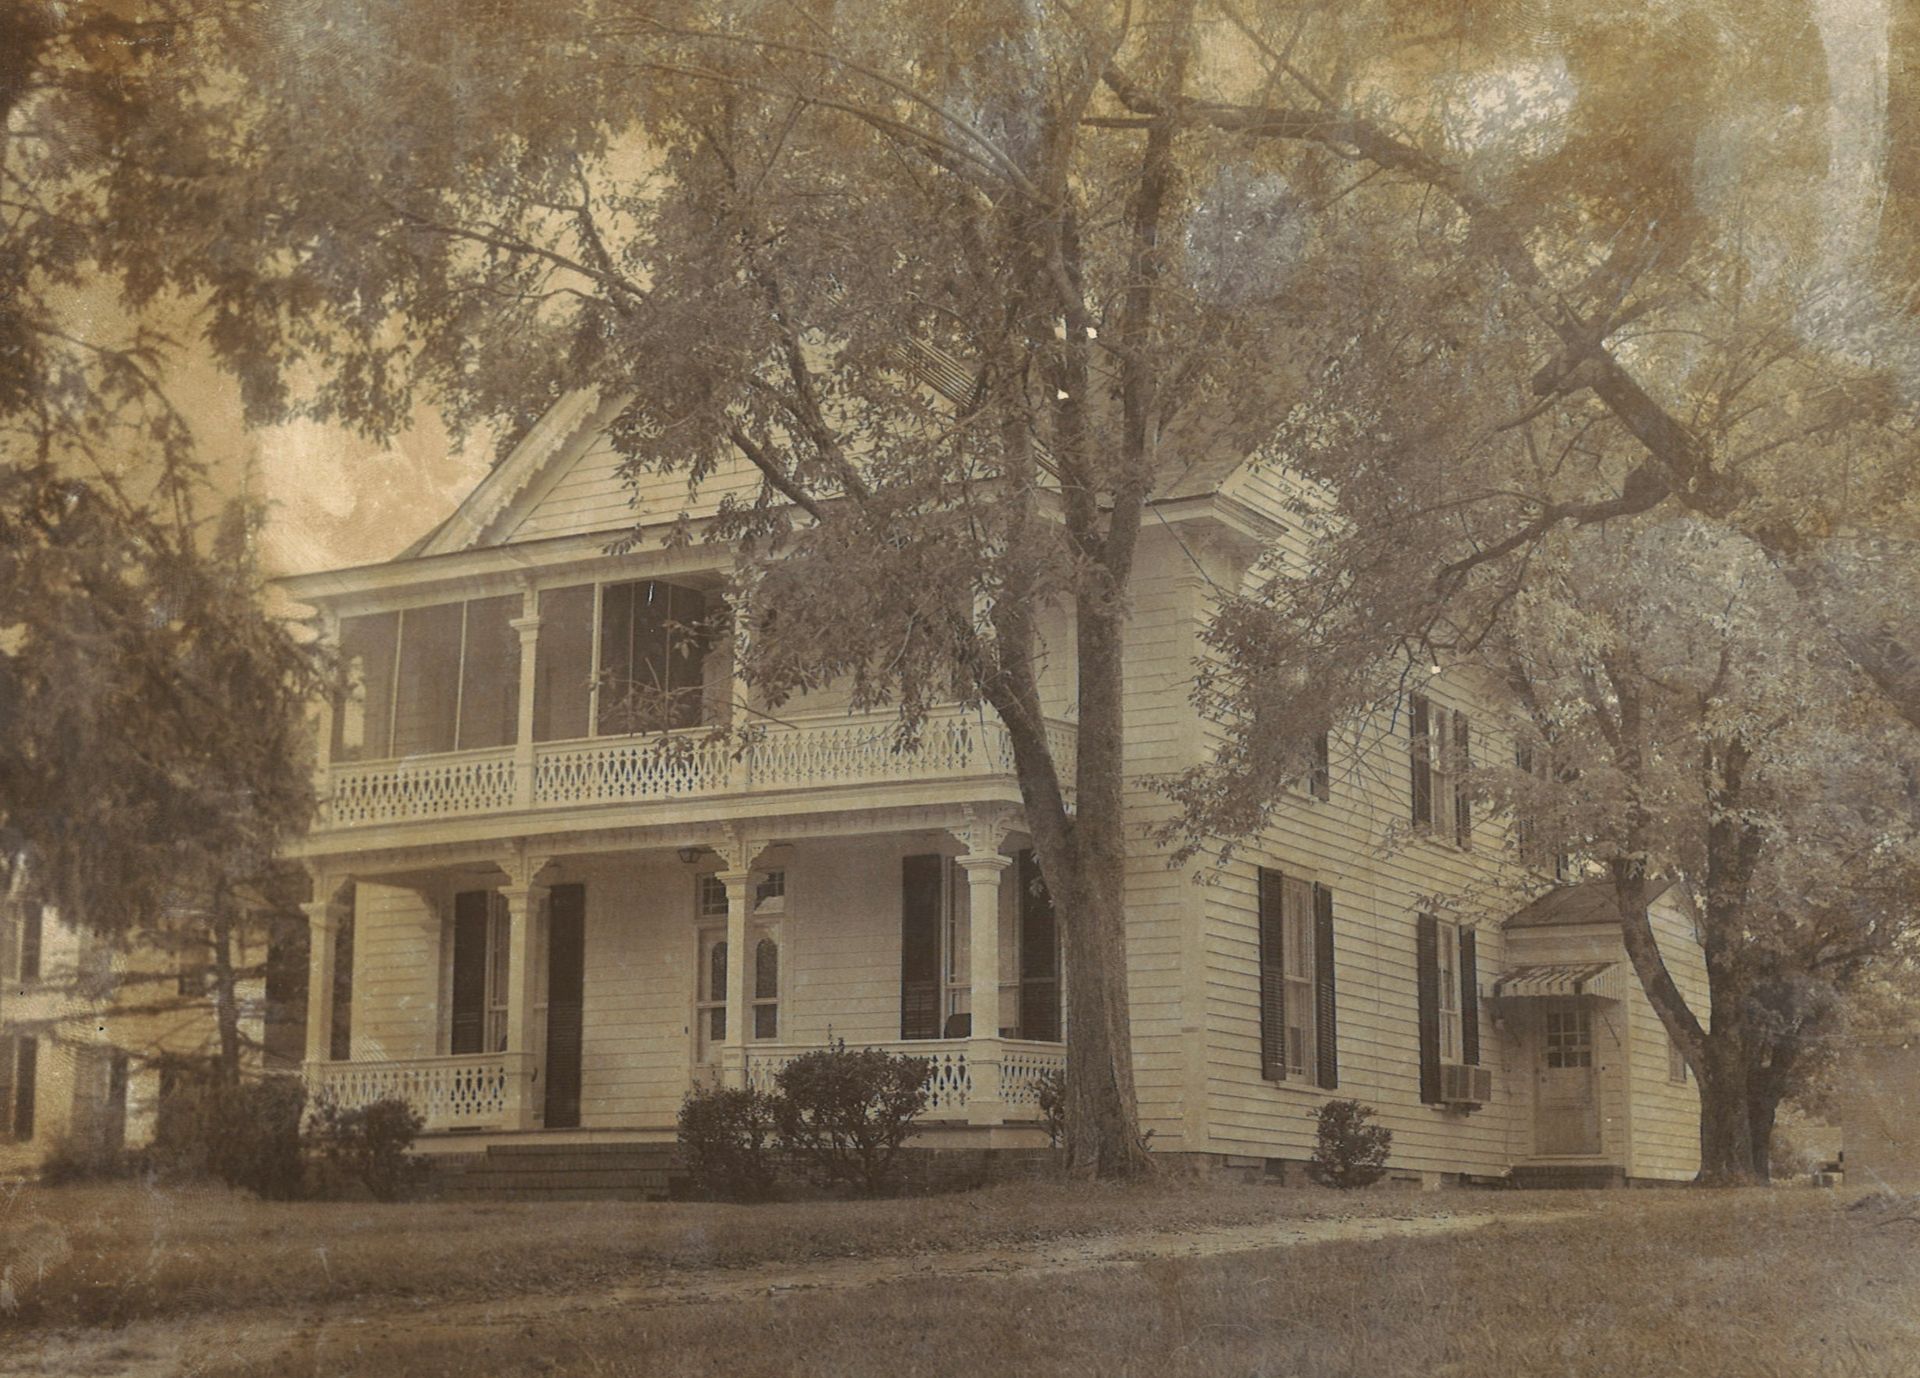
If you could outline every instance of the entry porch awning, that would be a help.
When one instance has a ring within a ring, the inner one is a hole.
[[[1494,1001],[1515,1001],[1531,999],[1585,997],[1618,1002],[1624,998],[1626,973],[1619,962],[1580,962],[1530,964],[1514,968],[1496,979],[1491,996]]]

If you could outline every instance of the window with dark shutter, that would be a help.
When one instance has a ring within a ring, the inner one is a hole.
[[[18,1046],[14,1086],[12,1136],[16,1142],[28,1142],[34,1137],[37,1082],[37,1038],[27,1036],[17,1039]]]
[[[487,979],[488,919],[492,892],[472,891],[455,895],[452,989],[452,1012],[449,1051],[455,1055],[484,1052]]]
[[[936,853],[903,857],[902,870],[901,977],[901,1039],[930,1039],[940,1037],[940,928],[944,859]]]
[[[1314,890],[1314,934],[1317,1082],[1322,1089],[1334,1089],[1338,1087],[1337,1008],[1335,981],[1333,917],[1333,892],[1325,886],[1315,885]]]
[[[1423,694],[1410,695],[1409,716],[1410,721],[1411,809],[1412,824],[1417,827],[1430,827],[1433,821],[1433,780],[1429,702]]]
[[[20,910],[20,927],[18,976],[21,981],[34,981],[40,977],[44,922],[44,910],[39,902],[29,900],[23,903]]]
[[[1480,1061],[1477,976],[1477,944],[1474,930],[1462,927],[1459,934],[1460,956],[1459,965],[1462,1062],[1467,1065],[1478,1066]]]
[[[1053,903],[1033,851],[1021,850],[1016,861],[1020,899],[1019,970],[1019,1037],[1056,1043],[1061,1037],[1061,964],[1059,927]]]
[[[1420,913],[1416,925],[1416,970],[1420,1098],[1425,1103],[1438,1103],[1441,1098],[1439,1001],[1438,920],[1433,914]]]
[[[1285,879],[1280,872],[1262,868],[1258,871],[1259,1006],[1262,1078],[1278,1081],[1286,1079],[1286,984],[1284,906]]]
[[[1457,710],[1453,714],[1453,740],[1450,744],[1454,758],[1449,764],[1451,777],[1454,835],[1457,846],[1471,847],[1472,811],[1470,788],[1471,753],[1469,720],[1466,714]]]

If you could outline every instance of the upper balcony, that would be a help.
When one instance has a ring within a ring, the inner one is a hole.
[[[1006,728],[993,720],[949,710],[930,716],[914,750],[897,749],[891,714],[828,717],[772,724],[752,734],[743,748],[708,731],[639,734],[531,744],[530,763],[518,745],[377,761],[334,763],[325,771],[320,832],[497,814],[791,795],[867,786],[936,784],[943,799],[960,798],[951,787],[969,784],[1013,786],[1015,764]],[[1059,769],[1070,780],[1074,764],[1075,728],[1065,721],[1048,723],[1048,741]]]
[[[706,593],[695,584],[646,581],[583,583],[343,617],[337,632],[345,681],[328,710],[318,782],[322,811],[304,850],[322,852],[600,827],[692,823],[730,816],[1019,799],[1009,735],[992,715],[949,708],[929,715],[913,748],[900,747],[892,713],[850,714],[828,696],[811,696],[745,734],[716,730],[734,722],[747,690],[734,678],[731,648],[711,627]],[[1072,780],[1076,730],[1059,721],[1048,723],[1048,742],[1064,779]]]

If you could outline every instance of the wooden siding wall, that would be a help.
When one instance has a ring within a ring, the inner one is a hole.
[[[450,916],[451,906],[412,889],[362,880],[355,886],[355,896],[350,1056],[356,1060],[398,1059],[431,1056],[446,1051],[438,1035],[443,998],[441,972],[443,916]]]
[[[1639,983],[1628,971],[1628,1004],[1633,1029],[1631,1076],[1633,1143],[1628,1175],[1638,1178],[1678,1180],[1692,1179],[1699,1167],[1699,1097],[1697,1084],[1690,1073],[1684,1085],[1668,1080],[1667,1032]],[[1703,953],[1694,938],[1693,917],[1671,891],[1656,902],[1649,914],[1665,961],[1684,997],[1704,1025],[1711,1015]],[[1626,961],[1624,947],[1619,948],[1619,960]]]
[[[560,536],[617,531],[632,524],[638,512],[677,514],[683,511],[693,519],[712,516],[725,496],[749,498],[759,485],[758,471],[741,458],[723,462],[690,500],[685,472],[641,474],[632,484],[618,474],[619,459],[604,437],[589,447],[576,462],[557,475],[507,539],[517,542]]]

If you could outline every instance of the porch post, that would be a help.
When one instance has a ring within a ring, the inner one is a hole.
[[[1005,1107],[1000,1085],[1003,1055],[1000,1033],[999,895],[1002,878],[1013,858],[996,853],[963,855],[958,861],[968,882],[971,1028],[968,1050],[969,1085],[967,1107],[969,1123],[990,1125],[1004,1123]]]
[[[722,871],[716,876],[726,889],[728,904],[725,1033],[721,1049],[722,1082],[725,1086],[738,1088],[747,1085],[746,1053],[751,1015],[749,996],[750,955],[748,949],[748,922],[753,893],[753,870],[744,868]]]
[[[536,880],[547,858],[523,856],[501,863],[509,882],[499,889],[508,911],[509,935],[506,1068],[509,1091],[507,1108],[510,1128],[534,1128],[540,1106],[534,1083],[535,1050],[536,950],[533,931],[547,887]]]
[[[968,806],[963,813],[963,822],[949,830],[968,850],[956,860],[968,881],[970,1033],[967,1052],[968,1079],[967,1118],[972,1125],[997,1125],[1005,1122],[1005,1103],[1001,1086],[1004,1053],[1000,1032],[999,886],[1011,859],[999,850],[1013,823],[1013,814],[1002,806]]]
[[[333,916],[330,887],[316,880],[315,890],[316,898],[302,905],[309,924],[310,957],[309,964],[305,1061],[310,1066],[331,1060],[334,1013],[333,993],[336,975],[338,926]]]
[[[321,807],[323,818],[331,806],[331,754],[338,685],[330,682],[320,697],[315,716],[316,739],[313,760],[313,780],[315,796]],[[331,652],[339,649],[339,616],[329,609],[322,612],[320,643]]]
[[[525,809],[532,807],[534,796],[534,707],[536,683],[536,649],[541,620],[538,614],[538,592],[530,584],[524,591],[522,616],[510,620],[510,624],[520,637],[519,689],[514,782],[516,808]]]

